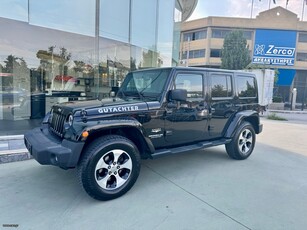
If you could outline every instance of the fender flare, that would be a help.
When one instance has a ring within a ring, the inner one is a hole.
[[[249,110],[247,111],[242,111],[237,113],[231,121],[226,130],[224,136],[226,138],[232,138],[234,135],[238,126],[244,121],[246,121],[250,122],[253,126],[257,134],[261,132],[260,124],[260,120],[259,115],[256,111]]]
[[[82,130],[82,132],[87,131],[90,135],[101,131],[128,128],[132,128],[136,129],[139,134],[139,136],[144,140],[142,140],[148,148],[150,152],[151,153],[155,152],[155,149],[150,139],[150,138],[147,137],[146,132],[140,122],[134,119],[108,119],[110,120],[95,121],[91,121],[87,122],[87,126]]]

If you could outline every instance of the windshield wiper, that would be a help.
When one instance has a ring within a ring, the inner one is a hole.
[[[142,89],[139,93],[143,95],[143,92],[150,86],[160,77],[163,72],[162,70],[151,82]]]

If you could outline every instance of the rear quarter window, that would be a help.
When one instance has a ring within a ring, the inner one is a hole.
[[[233,96],[233,93],[231,77],[230,75],[218,74],[212,74],[211,77],[211,93],[213,98],[228,98]]]
[[[236,83],[237,95],[241,98],[251,98],[257,97],[257,92],[256,81],[254,77],[250,76],[237,76],[236,79]]]

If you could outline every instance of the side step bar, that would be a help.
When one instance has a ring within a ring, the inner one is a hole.
[[[153,159],[154,159],[165,156],[170,155],[182,153],[189,151],[191,151],[198,150],[215,146],[220,145],[226,144],[232,141],[230,140],[232,139],[227,139],[223,138],[218,140],[201,142],[195,144],[178,147],[166,149],[159,149],[157,150],[151,155]]]

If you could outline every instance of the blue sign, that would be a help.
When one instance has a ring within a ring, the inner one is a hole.
[[[256,64],[273,65],[284,66],[288,65],[289,66],[293,66],[295,61],[296,41],[297,34],[296,31],[269,30],[262,30],[258,29],[260,30],[256,30],[255,42],[253,58],[252,63]]]

